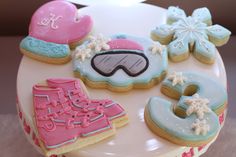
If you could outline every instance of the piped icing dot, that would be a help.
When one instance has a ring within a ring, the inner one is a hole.
[[[186,113],[188,116],[192,114],[192,113],[196,113],[198,118],[203,120],[205,112],[206,113],[209,113],[210,112],[210,108],[208,107],[209,101],[210,100],[206,98],[202,98],[198,95],[200,94],[195,93],[197,94],[195,94],[190,98],[189,98],[184,101],[188,106],[189,104],[189,106],[186,111]]]
[[[206,135],[207,133],[210,129],[210,127],[207,123],[205,119],[204,120],[196,119],[194,123],[193,123],[191,127],[196,135]]]
[[[184,83],[187,79],[187,77],[183,76],[182,72],[174,72],[170,75],[169,75],[167,79],[171,81],[172,81],[172,86],[176,86],[177,84],[181,85],[185,84]]]

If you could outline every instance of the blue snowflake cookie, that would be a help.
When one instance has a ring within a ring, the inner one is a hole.
[[[200,8],[193,11],[192,16],[187,16],[183,10],[177,7],[169,7],[167,13],[167,24],[164,24],[157,27],[151,32],[151,36],[153,40],[158,41],[163,44],[168,46],[168,54],[171,61],[178,62],[188,59],[190,53],[192,52],[196,59],[203,63],[208,64],[213,64],[215,60],[216,52],[217,51],[216,46],[221,46],[225,44],[229,39],[231,32],[227,29],[219,25],[212,25],[211,14],[207,8]]]

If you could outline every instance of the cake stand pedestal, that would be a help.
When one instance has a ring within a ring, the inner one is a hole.
[[[124,93],[117,93],[111,92],[105,89],[94,89],[88,88],[91,97],[96,98],[109,98],[121,103],[128,113],[130,122],[127,126],[117,130],[117,135],[98,143],[79,150],[73,151],[64,155],[67,157],[152,157],[163,156],[192,157],[196,157],[204,153],[211,144],[196,148],[182,147],[171,143],[155,135],[149,130],[144,121],[144,108],[148,100],[152,96],[158,96],[163,97],[173,102],[175,101],[164,96],[160,91],[160,85],[157,85],[147,90],[134,90]],[[119,6],[107,6],[97,5],[83,8],[79,10],[80,13],[90,15],[94,21],[94,34],[102,33],[104,35],[108,36],[119,33],[122,33],[149,38],[151,29],[152,29],[161,24],[165,23],[166,17],[166,9],[146,4],[140,4],[125,7]],[[22,126],[25,131],[26,136],[39,152],[38,139],[35,133],[35,128],[33,124],[33,113],[32,90],[33,85],[50,77],[73,77],[72,62],[62,65],[52,65],[39,62],[23,56],[19,69],[17,80],[17,89],[18,99],[17,106]],[[197,71],[211,76],[215,78],[226,86],[226,75],[224,65],[218,52],[217,54],[216,64],[209,66],[201,63],[191,56],[188,60],[178,63],[169,62],[169,72],[176,71]],[[223,123],[225,115],[224,114],[219,117]]]

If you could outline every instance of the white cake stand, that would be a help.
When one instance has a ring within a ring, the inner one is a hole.
[[[96,98],[109,98],[121,103],[128,113],[130,122],[127,126],[120,129],[118,129],[116,136],[103,141],[97,144],[75,151],[65,154],[66,157],[134,157],[179,156],[198,156],[206,151],[210,144],[203,147],[197,148],[181,147],[171,143],[155,135],[149,130],[144,121],[144,108],[148,100],[152,96],[159,96],[175,102],[160,93],[160,85],[157,85],[148,90],[135,90],[125,93],[114,93],[107,90],[95,89],[88,88],[91,97]],[[129,7],[113,6],[93,6],[84,8],[79,10],[82,14],[87,14],[93,17],[94,21],[94,33],[101,33],[105,35],[110,35],[118,33],[125,33],[149,38],[150,30],[159,25],[165,23],[166,15],[166,10],[162,8],[145,4],[137,4]],[[37,137],[35,137],[35,130],[32,117],[33,113],[32,94],[32,86],[37,83],[50,77],[73,77],[72,66],[71,62],[64,65],[52,65],[39,62],[23,56],[19,69],[17,81],[18,107],[21,123],[29,140],[40,153],[40,149],[37,145]],[[226,75],[224,65],[219,54],[217,54],[216,64],[209,66],[201,63],[191,56],[188,60],[180,63],[169,63],[169,72],[174,71],[197,71],[213,77],[226,86]],[[221,115],[221,119],[224,119],[224,115]]]

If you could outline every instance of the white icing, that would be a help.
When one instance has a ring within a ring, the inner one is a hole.
[[[90,36],[89,38],[89,42],[87,46],[87,47],[96,52],[96,53],[101,51],[102,50],[109,50],[110,48],[110,47],[107,43],[112,39],[104,37],[102,34],[100,34],[96,36]]]
[[[163,50],[165,47],[166,46],[162,45],[158,42],[157,43],[153,43],[153,45],[149,47],[149,50],[153,53],[151,54],[156,54],[154,55],[158,54],[162,55]]]
[[[80,21],[83,17],[83,15],[82,15],[78,12],[77,12],[75,20],[76,22],[80,22]]]
[[[73,57],[77,59],[80,59],[81,61],[85,61],[85,59],[87,59],[91,58],[92,54],[101,52],[101,50],[109,50],[110,48],[111,47],[107,44],[110,40],[110,39],[105,37],[101,34],[100,34],[96,36],[90,36],[88,42],[88,44],[80,46],[77,47],[73,53]]]
[[[209,130],[210,130],[210,126],[207,124],[205,118],[204,120],[196,119],[194,123],[193,123],[191,127],[196,135],[206,135]]]
[[[68,140],[59,144],[53,145],[46,145],[46,148],[53,149],[57,148],[66,144],[75,142],[77,139],[77,137],[72,138],[74,139]]]
[[[110,124],[109,126],[107,126],[103,128],[97,129],[97,130],[86,133],[82,133],[81,136],[84,137],[92,135],[105,130],[111,129],[111,128]]]
[[[35,94],[34,93],[34,97],[46,97],[47,101],[50,101],[49,96],[47,95]]]
[[[104,106],[106,108],[112,107],[114,105],[118,103],[113,102]]]
[[[181,85],[185,84],[183,83],[188,79],[184,76],[183,76],[182,72],[174,72],[170,75],[169,75],[167,79],[171,81],[172,81],[172,86],[176,86],[177,84]]]
[[[122,116],[126,115],[126,112],[124,111],[114,116],[111,116],[107,118],[110,120],[112,120]]]
[[[190,106],[188,108],[186,111],[186,113],[188,116],[192,114],[192,113],[196,113],[198,118],[203,120],[205,112],[206,113],[209,113],[210,112],[210,108],[208,107],[209,101],[209,100],[205,98],[200,98],[199,94],[195,94],[190,98],[185,100],[185,103]]]
[[[197,19],[190,16],[186,18],[181,18],[178,22],[174,24],[172,28],[175,32],[174,38],[177,38],[177,43],[175,47],[176,47],[180,44],[184,45],[183,44],[185,39],[188,38],[189,38],[190,43],[192,43],[195,41],[193,40],[198,40],[200,45],[204,47],[205,47],[206,50],[209,51],[209,49],[205,41],[207,38],[205,32],[207,29],[207,25],[198,20]]]
[[[60,26],[56,25],[56,21],[57,21],[63,17],[61,16],[56,16],[55,14],[51,13],[50,14],[48,18],[43,18],[38,24],[38,25],[43,26],[49,26],[53,29],[58,29],[59,27]]]
[[[81,61],[85,61],[85,59],[87,59],[91,58],[92,54],[92,50],[83,46],[81,47],[82,46],[78,47],[74,50],[73,55],[73,57],[77,58],[75,59],[80,59]]]

